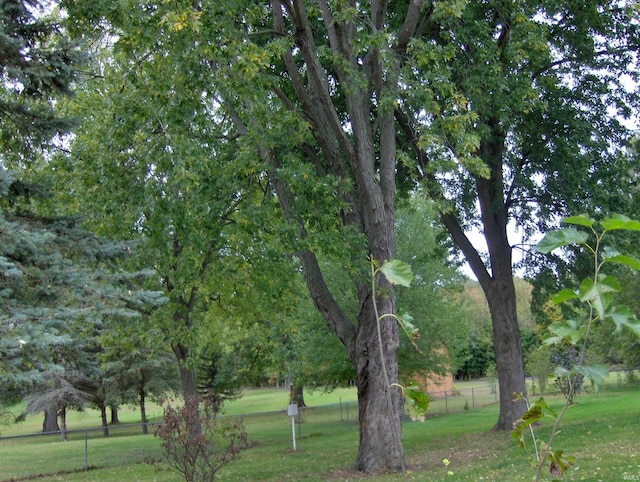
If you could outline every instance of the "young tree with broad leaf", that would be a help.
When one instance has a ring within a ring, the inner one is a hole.
[[[570,226],[547,234],[536,246],[537,251],[545,254],[572,245],[577,245],[591,257],[592,275],[583,279],[577,288],[565,288],[552,297],[554,304],[571,304],[571,317],[552,324],[544,344],[552,346],[569,346],[575,355],[570,363],[557,366],[554,374],[563,382],[566,402],[558,413],[542,398],[532,404],[525,415],[516,425],[513,434],[523,448],[527,431],[531,434],[535,446],[537,461],[536,481],[540,479],[542,471],[548,460],[553,478],[561,477],[574,461],[576,457],[565,455],[563,451],[555,449],[554,442],[562,419],[584,379],[588,380],[597,391],[607,374],[607,369],[602,365],[590,363],[587,356],[589,346],[598,326],[613,324],[615,332],[626,330],[640,339],[640,322],[630,308],[616,302],[615,294],[623,289],[616,277],[605,272],[609,265],[622,265],[640,272],[640,258],[621,252],[607,241],[618,232],[625,231],[636,233],[640,231],[640,222],[621,215],[604,218],[599,222],[585,215],[567,217],[562,221]],[[555,419],[548,441],[544,442],[536,438],[533,424],[542,420],[546,415]]]

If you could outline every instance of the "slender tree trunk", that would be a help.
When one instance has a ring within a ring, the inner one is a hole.
[[[105,403],[103,402],[100,407],[101,413],[101,419],[103,430],[103,436],[105,437],[109,437],[108,419],[107,414],[107,407]]]
[[[139,392],[139,404],[141,416],[143,434],[148,434],[148,430],[146,410],[146,400],[144,388],[141,388]]]
[[[67,410],[65,406],[63,406],[60,410],[60,420],[61,436],[61,440],[63,441],[67,441],[67,434],[66,429],[67,431],[66,418]]]

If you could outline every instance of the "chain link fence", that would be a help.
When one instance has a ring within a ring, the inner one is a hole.
[[[64,432],[41,433],[0,437],[0,481],[5,482],[50,475],[84,471],[94,468],[114,467],[148,462],[162,458],[163,454],[160,440],[152,435],[158,423],[146,423],[148,433],[144,434],[144,424],[113,425],[106,427],[86,428]],[[346,430],[358,429],[358,403],[353,401],[341,402],[337,404],[301,408],[292,425],[286,409],[277,411],[228,416],[224,418],[241,418],[251,440],[263,446],[291,438],[291,433],[295,425],[296,437],[302,438],[319,434],[329,434]],[[471,388],[431,393],[428,416],[439,415],[477,408],[498,402],[496,384]]]

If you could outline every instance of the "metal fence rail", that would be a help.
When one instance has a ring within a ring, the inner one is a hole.
[[[85,471],[91,468],[121,466],[159,459],[163,455],[159,439],[153,436],[155,429],[161,422],[147,424],[149,434],[143,435],[143,424],[133,424],[66,430],[66,441],[62,441],[62,432],[28,434],[0,437],[0,481],[18,480],[40,476]],[[298,438],[302,438],[319,433],[325,434],[358,429],[358,402],[349,401],[336,404],[301,408],[295,423]],[[428,415],[439,415],[482,407],[497,402],[497,392],[495,384],[466,389],[431,393]],[[264,446],[291,437],[291,425],[286,409],[276,411],[227,416],[222,418],[241,418],[251,440]]]

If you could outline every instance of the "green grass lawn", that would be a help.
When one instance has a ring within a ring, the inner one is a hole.
[[[219,479],[225,481],[269,481],[292,480],[316,481],[337,480],[360,480],[363,476],[350,470],[357,451],[358,435],[357,424],[347,424],[336,405],[304,412],[296,452],[292,450],[290,421],[283,412],[258,415],[245,415],[243,419],[251,438],[257,445],[243,452],[240,459],[222,470]],[[450,459],[448,481],[499,481],[532,480],[533,447],[529,441],[527,451],[521,450],[509,434],[491,432],[497,417],[497,405],[447,415],[430,417],[423,423],[405,422],[403,437],[410,480],[436,481],[444,479],[447,470],[441,460]],[[563,480],[609,481],[624,480],[640,480],[640,390],[617,390],[577,397],[578,404],[568,411],[554,447],[577,457],[577,461]],[[106,467],[86,472],[66,473],[37,479],[43,481],[180,481],[179,473],[159,471],[149,464],[132,463],[140,452],[154,458],[160,456],[159,440],[151,436],[131,435],[102,438],[97,434],[89,442],[89,465]],[[85,440],[81,437],[65,442],[27,439],[11,446],[0,444],[0,480],[8,480],[16,470],[26,467],[43,467],[49,471],[62,470],[73,456],[81,467]],[[226,407],[229,414],[248,413],[247,407],[256,407],[261,413],[284,409],[289,400],[283,390],[246,390],[243,398]],[[355,393],[351,388],[329,393],[316,392],[304,394],[309,405],[326,405],[355,401]],[[403,477],[397,474],[379,474],[366,478],[373,481],[402,481]],[[536,430],[542,438],[548,437],[551,420]],[[564,401],[561,397],[554,396],[548,400],[558,410]],[[86,412],[85,416],[95,425],[93,417]],[[82,417],[69,424],[88,421]]]

